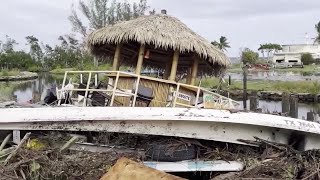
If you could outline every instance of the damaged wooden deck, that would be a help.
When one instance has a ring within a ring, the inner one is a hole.
[[[211,140],[242,144],[237,139],[254,140],[254,136],[270,141],[279,143],[290,144],[291,139],[297,136],[301,137],[301,141],[298,145],[299,150],[320,149],[320,142],[316,139],[320,138],[320,124],[292,118],[263,114],[242,112],[234,113],[224,110],[220,110],[188,108],[165,108],[127,107],[58,107],[54,108],[30,108],[0,109],[0,130],[57,130],[80,131],[96,131],[115,132],[145,134],[171,136]]]

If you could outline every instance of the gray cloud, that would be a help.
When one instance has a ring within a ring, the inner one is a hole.
[[[293,43],[304,43],[304,35],[307,31],[311,36],[314,35],[314,24],[320,20],[320,0],[213,0],[149,0],[150,6],[159,12],[162,9],[167,9],[169,14],[177,17],[195,31],[210,41],[217,39],[222,35],[226,36],[230,41],[232,48],[228,50],[228,54],[235,57],[239,52],[239,48],[244,47],[248,47],[256,50],[258,45],[261,43],[273,42],[282,44]],[[0,7],[0,38],[3,39],[4,35],[7,34],[16,39],[23,45],[25,36],[34,35],[42,41],[46,43],[56,43],[59,35],[71,33],[71,27],[67,18],[70,14],[71,4],[79,0],[11,0],[2,3]],[[128,0],[132,2],[138,0]]]

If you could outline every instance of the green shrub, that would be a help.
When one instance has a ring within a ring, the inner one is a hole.
[[[2,71],[0,76],[9,76],[9,74],[8,70],[4,70]]]
[[[301,60],[304,65],[308,65],[314,63],[315,63],[315,61],[311,54],[309,53],[305,53],[301,55]]]
[[[259,59],[259,55],[258,53],[251,50],[247,48],[243,51],[242,52],[241,57],[241,61],[245,64],[247,63],[252,64],[256,63]]]
[[[29,67],[28,66],[27,71],[34,72],[38,72],[42,71],[42,68],[39,66],[33,65]]]

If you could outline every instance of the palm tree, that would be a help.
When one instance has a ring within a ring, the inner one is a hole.
[[[319,43],[320,45],[320,20],[315,26],[317,33],[317,35],[315,39],[314,43]]]
[[[221,36],[218,43],[217,41],[211,42],[212,46],[213,45],[220,49],[220,50],[225,51],[226,51],[227,48],[230,48],[229,42],[227,42],[227,38],[223,36]]]

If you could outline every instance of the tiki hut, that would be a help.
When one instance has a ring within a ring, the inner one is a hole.
[[[188,84],[194,84],[196,76],[200,73],[204,73],[208,75],[221,75],[230,64],[229,58],[220,50],[215,47],[205,39],[197,34],[176,18],[165,14],[143,16],[129,21],[120,22],[116,24],[107,26],[91,33],[88,38],[87,45],[90,51],[94,56],[102,58],[105,57],[110,57],[113,64],[113,70],[118,70],[120,65],[132,66],[136,68],[136,74],[140,74],[142,67],[150,67],[164,70],[164,79],[174,80],[177,73],[182,72],[188,72],[189,80]]]

